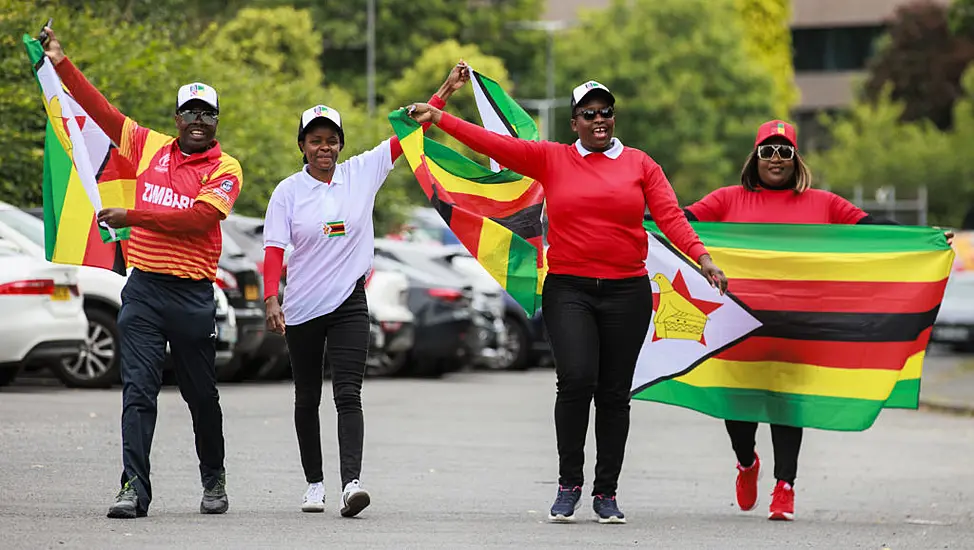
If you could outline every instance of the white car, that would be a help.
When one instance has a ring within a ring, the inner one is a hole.
[[[414,343],[414,316],[407,305],[408,280],[403,273],[373,268],[366,280],[366,294],[370,312],[372,336],[369,349],[368,366],[370,375],[386,376],[398,373],[405,366]]]
[[[116,321],[121,304],[121,292],[128,277],[105,269],[87,266],[75,266],[83,295],[83,304],[89,327],[85,345],[79,354],[51,365],[54,374],[68,387],[108,387],[119,381],[119,357],[117,353],[119,338]],[[5,241],[20,251],[37,259],[46,261],[45,248],[44,221],[14,206],[0,202],[0,241]],[[236,325],[232,310],[222,290],[214,283],[217,311],[217,367],[231,361],[233,346],[237,339]]]
[[[33,258],[0,241],[0,311],[5,312],[0,317],[0,387],[13,381],[22,367],[27,364],[59,362],[64,358],[77,355],[85,344],[88,324],[83,308],[83,301],[78,285],[77,270],[70,266],[61,266]]]

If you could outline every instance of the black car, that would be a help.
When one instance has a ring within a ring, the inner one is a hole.
[[[251,359],[251,364],[248,368],[254,378],[265,380],[274,380],[284,378],[290,375],[290,366],[287,353],[287,346],[284,336],[271,332],[267,332],[261,345]],[[263,219],[232,214],[221,223],[224,234],[230,237],[239,247],[242,252],[256,265],[259,275],[263,279]],[[283,293],[286,274],[282,274],[278,296],[283,300]]]
[[[220,381],[240,381],[248,378],[255,372],[253,360],[264,341],[266,332],[265,309],[263,300],[262,281],[256,264],[248,258],[241,247],[231,236],[224,232],[223,237],[223,247],[218,263],[216,284],[224,291],[236,317],[238,339],[232,360],[217,372]]]
[[[474,312],[471,305],[471,291],[451,281],[446,281],[397,261],[377,250],[374,260],[374,268],[402,272],[408,278],[407,306],[414,316],[413,333],[413,346],[409,353],[407,364],[396,374],[420,376],[437,376],[460,369],[468,360],[468,348],[465,342],[472,334]]]

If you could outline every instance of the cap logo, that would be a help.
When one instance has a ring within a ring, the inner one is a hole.
[[[314,107],[313,111],[316,117],[317,116],[324,116],[324,113],[327,113],[329,109],[326,107],[321,105],[317,105],[319,106]]]
[[[189,92],[191,96],[196,96],[204,94],[206,90],[205,86],[198,84],[190,85]]]
[[[778,134],[782,134],[783,136],[786,132],[784,124],[779,122],[776,129]]]
[[[596,82],[591,82],[586,83],[585,86],[586,89],[600,88],[601,86]]]

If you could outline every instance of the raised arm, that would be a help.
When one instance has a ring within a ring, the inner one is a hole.
[[[438,109],[442,109],[454,92],[458,91],[469,79],[469,67],[462,61],[451,69],[450,73],[437,92],[429,99],[429,104]],[[393,136],[390,144],[392,161],[395,162],[403,152],[397,136]],[[422,125],[424,132],[431,126],[432,122],[427,122]]]
[[[495,160],[500,164],[520,174],[543,182],[547,167],[547,149],[554,144],[520,139],[499,134],[462,120],[427,104],[412,104],[409,108],[409,114],[416,121],[422,123],[431,122],[472,149]]]
[[[52,29],[44,27],[49,38],[43,44],[45,53],[54,66],[57,73],[74,98],[78,103],[115,144],[120,144],[125,117],[88,81],[82,73],[66,56]]]

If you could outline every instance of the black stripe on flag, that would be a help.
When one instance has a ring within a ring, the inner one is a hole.
[[[484,95],[491,106],[491,107],[498,117],[501,120],[511,136],[515,137],[519,137],[517,132],[508,120],[504,113],[500,109],[493,97],[489,94],[480,74],[474,71],[471,71],[478,84],[484,92]]]
[[[803,312],[768,310],[752,310],[752,314],[763,324],[751,335],[778,338],[817,341],[862,342],[903,342],[916,340],[921,332],[932,326],[939,310],[939,305],[928,311],[917,313],[873,313]]]
[[[501,218],[491,218],[492,220],[526,240],[533,238],[541,237],[543,229],[541,219],[543,208],[543,203],[538,203],[522,209],[507,217]]]

